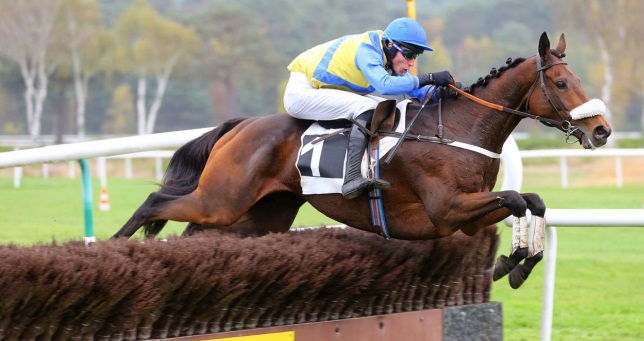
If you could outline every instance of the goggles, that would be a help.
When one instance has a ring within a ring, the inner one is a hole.
[[[405,59],[409,61],[417,59],[420,54],[420,53],[415,52],[401,48],[396,42],[392,41],[391,40],[393,47],[394,47],[402,54]]]

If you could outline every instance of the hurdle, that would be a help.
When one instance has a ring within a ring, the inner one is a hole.
[[[0,340],[128,340],[151,339],[189,340],[293,340],[297,341],[332,340],[497,340],[502,338],[502,304],[489,301],[492,282],[492,268],[499,240],[493,225],[471,238],[459,232],[449,237],[426,241],[385,240],[374,234],[348,228],[316,228],[249,238],[213,231],[188,238],[171,238],[167,240],[108,240],[86,245],[81,241],[29,247],[0,246],[0,284],[4,289],[0,302]]]

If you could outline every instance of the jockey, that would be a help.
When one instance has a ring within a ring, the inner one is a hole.
[[[433,51],[427,44],[426,33],[419,23],[409,18],[399,18],[392,21],[384,31],[377,30],[354,35],[349,35],[314,47],[300,54],[287,66],[291,74],[284,93],[284,106],[289,115],[299,119],[318,120],[352,119],[364,126],[370,121],[372,112],[380,101],[385,99],[370,94],[376,91],[383,95],[404,95],[422,100],[426,95],[437,101],[445,92],[438,88],[454,83],[452,75],[447,71],[412,76],[407,72],[414,66],[417,57],[425,51]],[[354,125],[349,135],[348,150],[342,194],[348,199],[353,199],[366,190],[376,188],[385,189],[390,187],[390,183],[381,179],[368,180],[363,177],[361,171],[361,163],[368,141],[367,136],[358,126]]]

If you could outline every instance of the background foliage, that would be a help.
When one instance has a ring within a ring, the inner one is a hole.
[[[263,115],[283,111],[280,98],[288,75],[286,65],[304,49],[343,35],[384,28],[391,19],[407,15],[403,0],[369,1],[276,0],[268,2],[248,0],[229,1],[219,0],[62,0],[47,56],[48,73],[52,74],[43,108],[41,134],[59,135],[59,143],[64,134],[82,134],[77,122],[78,106],[71,69],[71,47],[76,41],[84,71],[88,73],[85,128],[88,134],[136,134],[137,111],[151,112],[159,88],[158,77],[162,63],[175,52],[181,51],[181,60],[175,64],[169,74],[157,115],[153,120],[155,132],[167,131],[215,125],[231,117]],[[436,50],[419,59],[419,73],[449,69],[464,85],[473,83],[491,68],[501,66],[507,57],[527,57],[535,53],[539,35],[545,31],[555,43],[560,33],[565,32],[568,41],[567,60],[574,72],[580,76],[590,97],[600,97],[609,104],[611,121],[617,130],[642,130],[642,103],[644,99],[643,69],[638,63],[641,47],[638,42],[642,32],[637,16],[644,8],[644,3],[635,0],[545,1],[492,0],[483,2],[471,0],[417,0],[417,17],[428,33],[430,43]],[[17,63],[0,52],[0,96],[0,134],[28,134],[28,127],[25,117],[24,82]],[[72,13],[77,20],[79,31],[91,36],[70,35],[66,13]],[[542,131],[543,127],[525,123],[519,129]],[[15,1],[1,0],[0,11],[14,5]],[[141,96],[139,86],[142,77],[148,90]],[[3,42],[0,51],[7,47]]]

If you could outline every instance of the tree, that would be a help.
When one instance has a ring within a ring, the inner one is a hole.
[[[132,93],[129,84],[121,84],[115,88],[112,94],[112,98],[111,105],[107,111],[108,120],[103,123],[102,131],[111,134],[126,134],[133,133],[132,129],[133,125],[132,115],[134,112]]]
[[[184,61],[195,54],[199,48],[200,39],[193,29],[171,20],[163,18],[154,10],[146,0],[138,0],[116,21],[114,29],[116,48],[113,61],[113,67],[122,72],[133,74],[137,80],[137,87],[136,105],[138,134],[148,134],[153,132],[157,116],[172,72],[179,62]],[[151,105],[147,109],[146,102],[148,76],[153,76],[156,83],[156,91]]]
[[[620,20],[625,11],[625,4],[631,2],[604,0],[572,0],[568,2],[557,2],[551,1],[553,8],[557,10],[558,16],[577,30],[586,33],[589,43],[593,46],[600,59],[603,72],[601,87],[601,98],[607,106],[606,118],[609,122],[613,122],[613,95],[614,75],[618,66],[619,56],[622,52],[621,47],[626,25]],[[577,15],[571,16],[570,13],[584,13],[584,15]]]
[[[111,47],[112,41],[111,35],[102,27],[97,5],[94,0],[63,0],[59,23],[62,43],[70,53],[70,65],[74,86],[74,90],[76,101],[76,129],[79,138],[83,139],[85,135],[85,121],[88,92],[88,84],[92,76],[99,72],[106,62],[107,53]]]
[[[43,104],[47,96],[48,79],[54,68],[48,57],[48,50],[51,44],[52,30],[62,0],[26,0],[22,1],[0,0],[0,55],[18,63],[25,86],[24,96],[29,134],[33,140],[37,140],[40,135]]]
[[[260,17],[246,10],[234,7],[224,6],[218,6],[197,18],[201,35],[205,38],[205,47],[202,51],[201,61],[210,85],[211,96],[217,117],[217,121],[222,121],[233,115],[240,115],[240,103],[252,103],[252,100],[242,100],[242,96],[250,94],[257,101],[259,91],[276,88],[275,71],[281,66],[286,71],[286,64],[279,63],[273,46]]]

